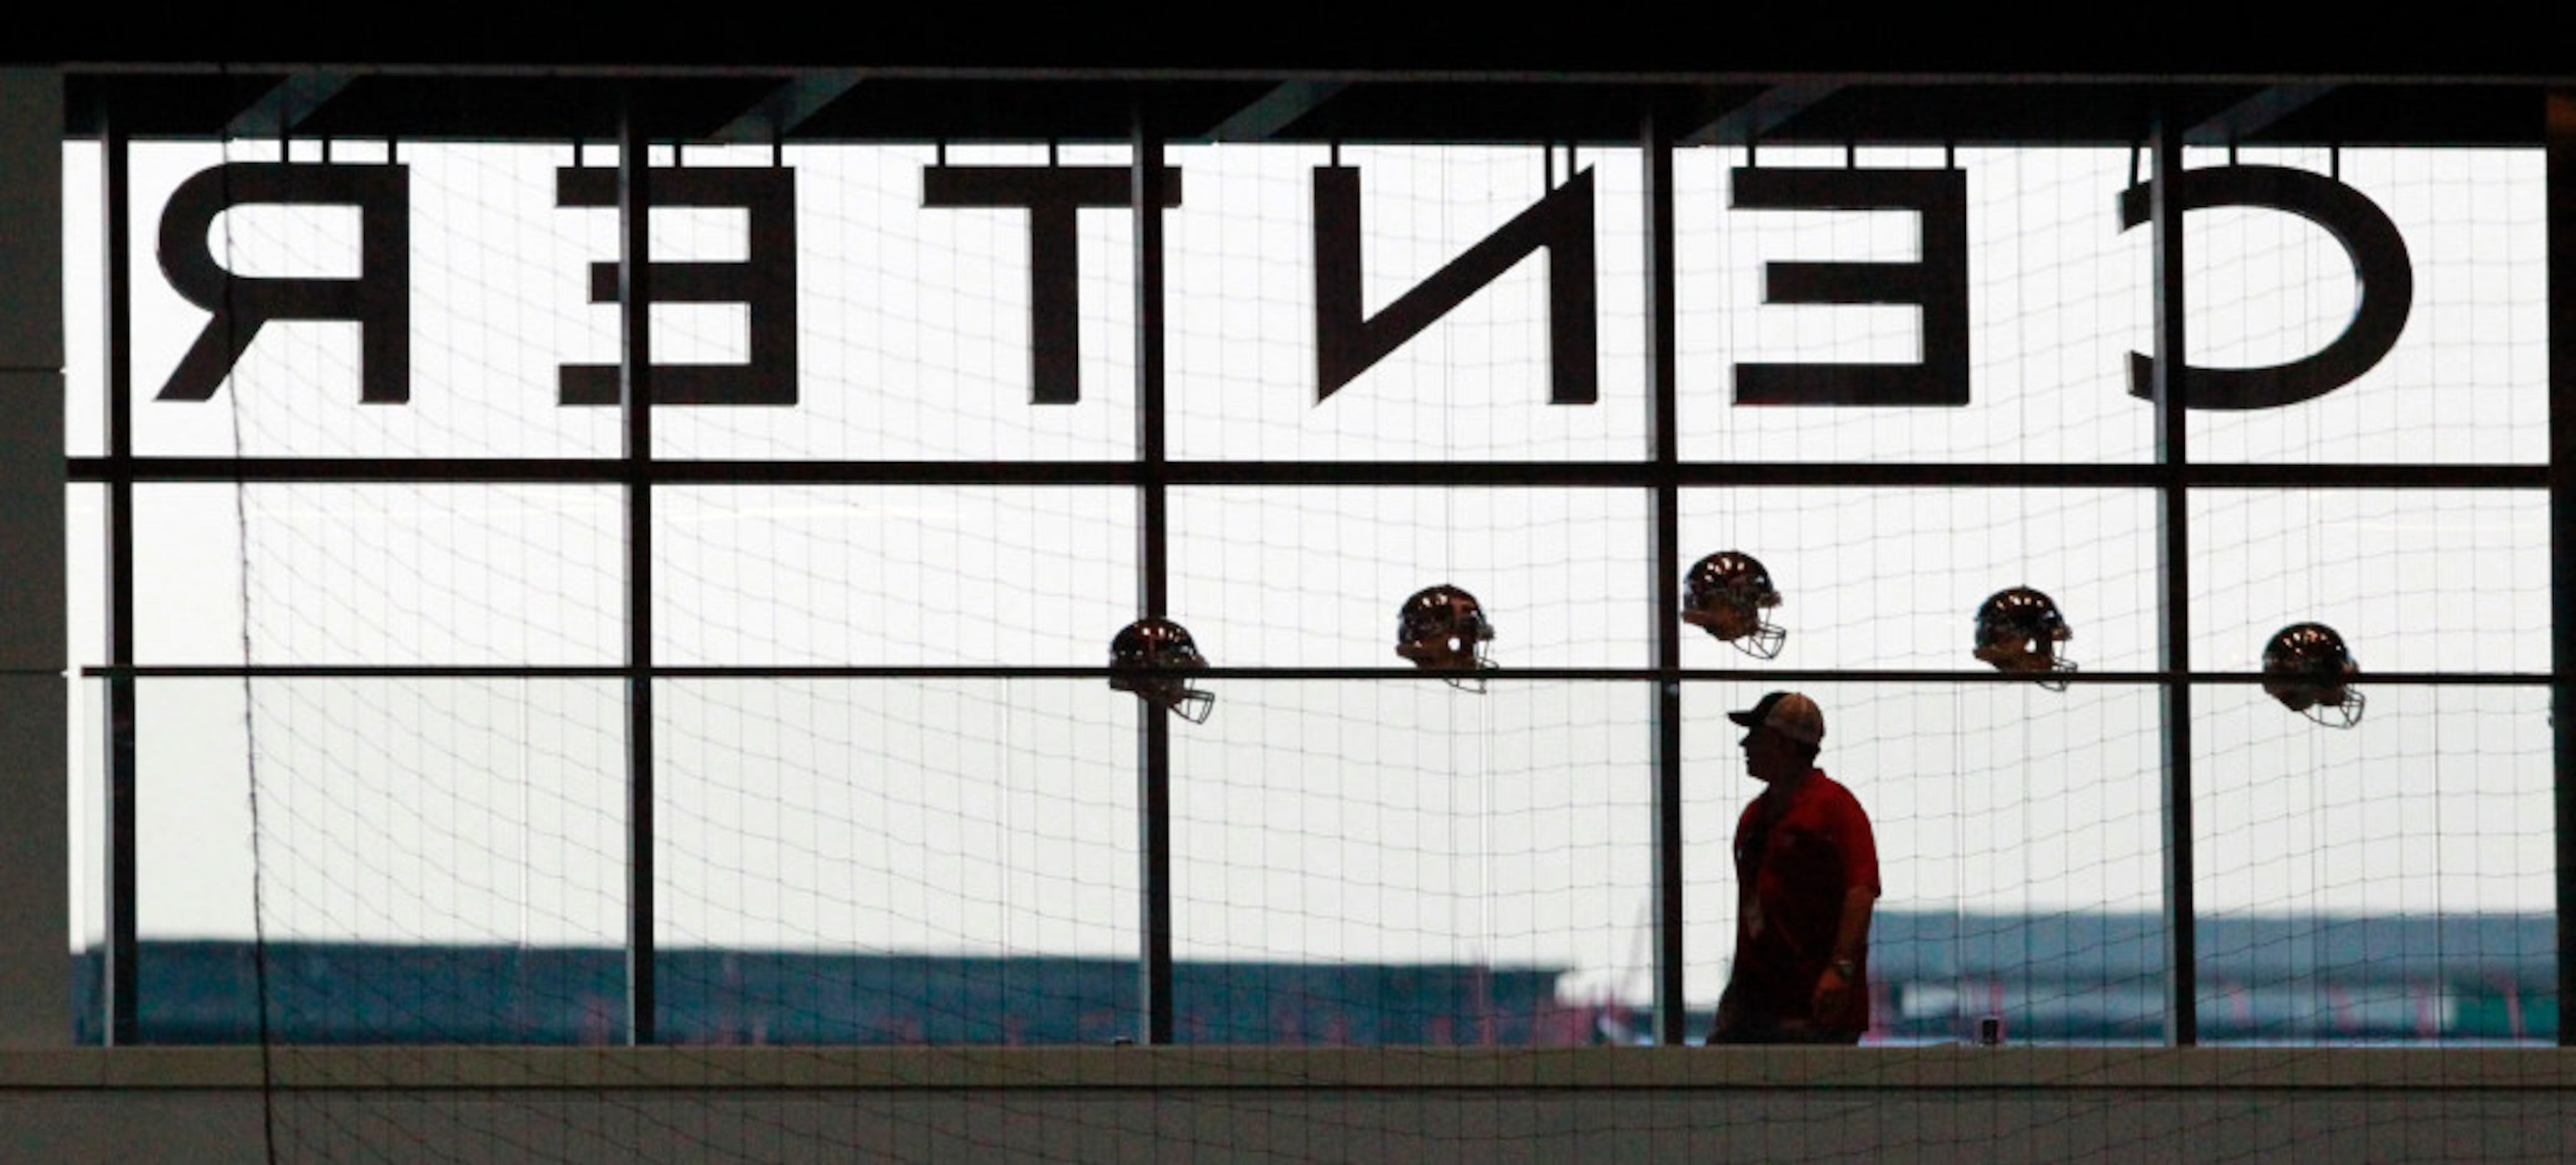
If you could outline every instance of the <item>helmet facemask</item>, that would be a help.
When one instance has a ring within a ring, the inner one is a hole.
[[[1135,689],[1138,695],[1151,703],[1173,712],[1192,724],[1203,724],[1211,717],[1215,699],[1212,693],[1188,685],[1186,681],[1174,679],[1147,681]]]
[[[1985,638],[1975,650],[1975,656],[2002,671],[2038,675],[2040,687],[2053,691],[2065,691],[2068,685],[2065,680],[2047,677],[2078,671],[2077,664],[2057,652],[2056,643],[2072,634],[2063,632],[2055,636],[2006,633]]]
[[[2265,691],[2294,711],[2314,722],[2327,727],[2345,729],[2355,727],[2361,719],[2366,707],[2366,700],[2360,692],[2347,684],[2267,684]]]
[[[1764,607],[1777,604],[1776,596],[1767,604],[1732,594],[1718,596],[1703,606],[1687,607],[1683,613],[1684,620],[1707,631],[1713,636],[1756,658],[1776,659],[1785,645],[1786,630],[1763,616]]]

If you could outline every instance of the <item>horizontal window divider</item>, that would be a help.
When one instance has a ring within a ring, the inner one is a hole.
[[[1177,461],[1154,465],[1132,461],[842,461],[644,460],[605,456],[596,458],[483,458],[77,457],[68,459],[69,479],[78,482],[400,482],[422,484],[904,485],[1093,486],[1200,486],[1645,487],[1649,486],[2143,488],[2267,488],[2544,489],[2549,485],[2546,465],[2479,464],[2185,465],[2066,463],[1980,464],[1861,462],[1440,461]]]
[[[1875,668],[1815,669],[1739,669],[1572,667],[1461,669],[1361,666],[1235,666],[1160,673],[1200,679],[1287,682],[1350,680],[1397,682],[1466,681],[1508,682],[1593,681],[1599,682],[1912,683],[1979,685],[2236,685],[2264,683],[2269,677],[2259,672],[2092,671],[2053,673],[2042,679],[1983,670]],[[1124,672],[1101,666],[951,665],[730,665],[627,667],[613,665],[201,664],[197,665],[91,665],[79,670],[83,678],[196,679],[394,678],[447,679],[950,679],[1104,680]],[[2411,672],[2355,673],[2346,682],[2355,685],[2446,686],[2547,686],[2554,678],[2547,672]]]

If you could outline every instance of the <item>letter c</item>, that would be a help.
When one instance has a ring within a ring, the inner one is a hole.
[[[2360,295],[2353,316],[2337,339],[2313,354],[2284,364],[2238,369],[2184,367],[2182,404],[2193,409],[2252,410],[2293,404],[2323,396],[2360,377],[2388,353],[2399,339],[2411,310],[2413,275],[2403,238],[2391,220],[2366,196],[2335,179],[2297,169],[2263,166],[2230,166],[2184,171],[2175,178],[2177,205],[2185,211],[2217,206],[2251,206],[2293,213],[2318,224],[2335,237],[2352,261]],[[2138,185],[2121,193],[2123,229],[2139,226],[2149,217],[2151,185]],[[2152,397],[2153,357],[2130,353],[2130,394],[2142,398]]]

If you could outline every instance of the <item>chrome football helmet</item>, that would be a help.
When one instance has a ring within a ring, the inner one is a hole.
[[[2061,654],[2057,645],[2072,638],[2071,631],[2052,599],[2042,592],[2025,586],[1999,591],[1987,598],[1976,613],[1974,656],[2002,671],[2038,675],[2042,686],[2060,692],[2067,686],[2065,680],[2045,678],[2077,670],[2075,664]]]
[[[2348,682],[2359,669],[2342,640],[2333,629],[2321,623],[2303,622],[2282,628],[2270,638],[2262,655],[2263,691],[2291,710],[2328,727],[2349,728],[2360,722],[2366,701]]]
[[[1425,669],[1469,669],[1494,667],[1485,649],[1495,634],[1476,597],[1455,586],[1443,584],[1416,591],[1400,607],[1396,653]],[[1453,685],[1481,690],[1480,684],[1452,679]]]
[[[1769,621],[1763,612],[1780,604],[1781,598],[1762,563],[1747,554],[1731,550],[1710,554],[1697,562],[1687,576],[1681,618],[1750,655],[1764,659],[1776,658],[1785,643],[1785,629]]]
[[[1162,617],[1147,617],[1133,622],[1115,634],[1110,650],[1111,688],[1134,693],[1149,703],[1175,712],[1193,723],[1204,723],[1212,712],[1214,695],[1191,686],[1185,673],[1207,667],[1189,632],[1177,622]]]

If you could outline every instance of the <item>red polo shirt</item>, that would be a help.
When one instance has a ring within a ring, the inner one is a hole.
[[[1810,1016],[1812,992],[1828,966],[1846,892],[1856,885],[1881,890],[1873,834],[1865,811],[1847,789],[1815,768],[1794,790],[1765,833],[1763,824],[1773,810],[1768,793],[1747,807],[1739,819],[1734,846],[1740,905],[1731,992],[1744,1015],[1770,1021],[1805,1020],[1826,1031],[1861,1032],[1869,1026],[1869,998],[1865,949],[1840,1016]]]

